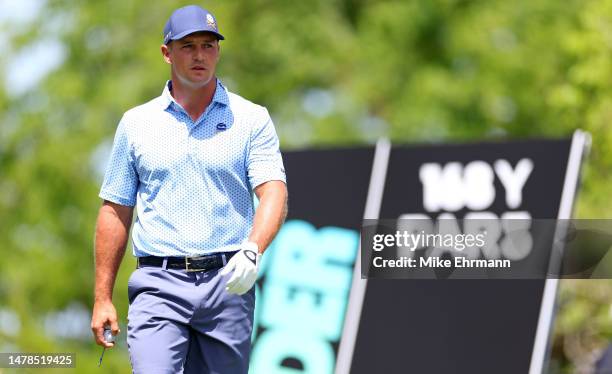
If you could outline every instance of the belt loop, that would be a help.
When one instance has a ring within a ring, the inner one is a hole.
[[[224,267],[227,263],[226,255],[224,252],[221,257],[222,257],[222,262]]]
[[[165,272],[167,269],[168,257],[165,257],[163,259],[162,268]]]

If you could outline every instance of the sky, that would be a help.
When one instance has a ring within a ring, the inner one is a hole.
[[[18,32],[36,19],[44,5],[45,0],[0,0],[0,43],[8,46],[9,51],[1,61],[3,67],[1,72],[4,76],[4,80],[7,92],[12,97],[18,97],[34,87],[48,74],[61,65],[66,53],[65,47],[55,38],[51,35],[16,51],[13,46],[8,45],[8,37],[13,33]]]

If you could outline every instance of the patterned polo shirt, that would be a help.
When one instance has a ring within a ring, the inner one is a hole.
[[[171,81],[167,82],[162,95],[144,104],[128,110],[123,116],[117,128],[109,161],[99,196],[103,199],[126,206],[136,206],[137,215],[132,232],[134,256],[194,256],[211,253],[236,250],[248,236],[252,227],[254,212],[253,189],[264,182],[275,180],[286,182],[278,138],[272,121],[266,109],[230,92],[218,81],[212,102],[195,122],[171,95]]]

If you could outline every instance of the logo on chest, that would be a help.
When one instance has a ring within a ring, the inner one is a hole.
[[[218,123],[216,126],[217,130],[222,131],[226,130],[227,129],[227,125],[224,123]]]

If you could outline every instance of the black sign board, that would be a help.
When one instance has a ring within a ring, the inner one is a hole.
[[[544,368],[557,285],[557,280],[406,280],[354,279],[336,373],[540,373]],[[379,215],[365,218],[395,219],[416,215],[428,217],[434,222],[441,216],[462,219],[476,212],[485,212],[491,217],[549,218],[570,218],[582,157],[588,138],[586,134],[577,131],[572,140],[542,140],[461,145],[397,147],[390,150],[387,167]]]

